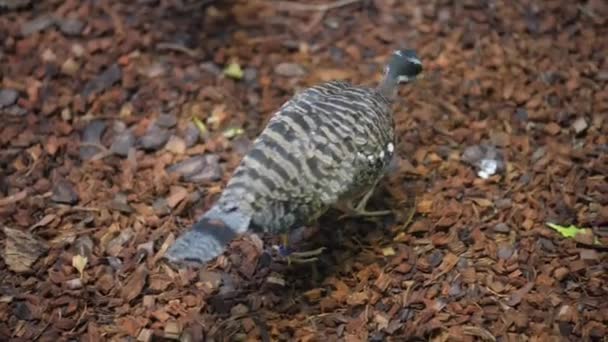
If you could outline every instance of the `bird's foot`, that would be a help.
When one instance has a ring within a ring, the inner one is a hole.
[[[384,216],[392,214],[392,211],[388,210],[368,211],[366,209],[362,208],[355,208],[348,211],[337,219],[341,220],[346,218],[363,217],[375,217]]]
[[[369,189],[359,201],[355,207],[353,200],[350,200],[339,205],[344,212],[345,213],[338,218],[340,220],[345,218],[362,217],[374,217],[390,215],[393,212],[389,210],[369,211],[366,208],[368,202],[375,189],[375,185]]]
[[[283,246],[278,246],[277,249],[280,255],[284,257],[287,261],[288,265],[294,264],[298,264],[313,263],[318,261],[318,256],[322,254],[326,247],[321,247],[314,250],[298,252],[294,252],[290,251],[287,247]]]

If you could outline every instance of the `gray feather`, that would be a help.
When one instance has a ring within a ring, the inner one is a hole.
[[[397,84],[403,75],[413,78],[421,71],[421,66],[412,64],[413,53],[402,54],[396,51],[383,81],[377,88],[357,86],[344,82],[334,81],[311,87],[295,95],[276,112],[235,171],[217,203],[192,230],[179,238],[167,254],[170,260],[177,261],[188,259],[207,261],[222,253],[230,237],[240,234],[251,228],[273,233],[281,233],[313,221],[328,209],[341,201],[366,192],[382,177],[393,156],[395,141],[393,116],[390,108]],[[221,222],[213,227],[210,221]]]

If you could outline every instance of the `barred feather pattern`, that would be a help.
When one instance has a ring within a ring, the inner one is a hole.
[[[251,228],[258,231],[281,233],[295,227],[309,223],[324,213],[327,209],[341,201],[366,192],[382,176],[392,157],[394,148],[394,125],[390,101],[377,89],[351,85],[345,82],[333,81],[309,88],[297,94],[284,104],[272,117],[263,131],[254,142],[251,149],[238,166],[217,203],[222,210],[236,209],[251,216]]]

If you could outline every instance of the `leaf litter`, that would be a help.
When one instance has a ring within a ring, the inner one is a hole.
[[[0,340],[154,340],[158,339],[310,341],[429,340],[437,341],[602,340],[608,333],[607,280],[608,210],[608,144],[608,65],[605,57],[608,9],[602,1],[589,1],[584,5],[550,1],[514,6],[484,2],[316,1],[310,4],[261,1],[184,1],[169,5],[153,1],[57,2],[0,1],[0,27],[5,28],[0,67],[0,219],[2,223],[0,273]],[[379,79],[386,56],[396,47],[415,47],[425,64],[425,78],[402,90],[395,108],[399,158],[370,201],[370,205],[395,212],[394,216],[375,220],[339,219],[332,212],[298,234],[297,249],[327,247],[314,270],[308,265],[286,265],[269,251],[277,238],[263,235],[234,240],[228,251],[202,270],[167,266],[162,257],[179,233],[188,228],[217,198],[243,154],[274,111],[295,92],[320,81],[337,79],[372,85]],[[562,233],[547,227],[547,222],[558,223]]]

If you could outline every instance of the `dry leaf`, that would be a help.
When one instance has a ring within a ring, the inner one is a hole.
[[[396,253],[394,249],[395,248],[388,246],[390,247],[383,248],[382,251],[383,255],[386,256],[394,256]]]
[[[148,275],[148,271],[145,265],[141,264],[137,269],[134,274],[130,277],[129,281],[122,287],[121,292],[121,296],[127,303],[139,296],[145,284]]]
[[[188,195],[188,191],[186,188],[178,186],[172,186],[171,189],[170,194],[166,199],[167,204],[170,208],[174,208]]]
[[[81,278],[82,278],[84,274],[84,270],[88,262],[88,258],[80,255],[74,255],[72,259],[72,266],[77,269],[79,273]]]
[[[48,245],[43,241],[33,236],[32,234],[15,229],[4,227],[3,230],[6,236],[6,239],[3,257],[9,269],[15,272],[25,272],[29,271],[31,266],[40,256],[48,251]]]

